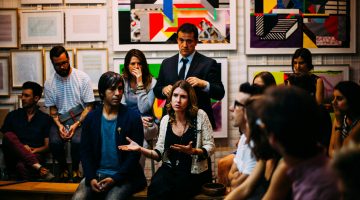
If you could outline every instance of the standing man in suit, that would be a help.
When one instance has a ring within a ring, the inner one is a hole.
[[[194,87],[198,100],[198,106],[206,112],[214,129],[216,127],[210,99],[221,100],[224,96],[225,92],[224,87],[221,81],[221,70],[216,61],[197,52],[195,48],[198,42],[198,31],[196,26],[189,23],[185,23],[178,28],[177,35],[177,41],[179,49],[179,53],[171,57],[164,60],[161,65],[157,82],[154,88],[155,96],[160,99],[166,99],[170,94],[173,84],[177,81],[182,79],[187,81]]]

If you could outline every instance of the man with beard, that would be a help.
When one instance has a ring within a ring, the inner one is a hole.
[[[69,57],[65,48],[61,46],[54,46],[50,52],[50,58],[56,73],[49,79],[45,83],[45,106],[50,107],[50,114],[53,118],[55,125],[52,126],[49,137],[50,139],[50,148],[54,157],[60,165],[60,177],[61,181],[68,181],[70,176],[66,160],[66,156],[64,146],[68,140],[71,144],[72,174],[72,180],[76,182],[80,181],[79,163],[80,161],[80,147],[81,125],[86,116],[93,106],[94,98],[93,89],[92,89],[89,76],[83,72],[76,69],[70,66]]]
[[[4,124],[1,130],[4,134],[3,143],[3,150],[6,163],[7,169],[16,171],[17,179],[24,180],[31,180],[39,178],[49,181],[54,177],[49,170],[42,166],[42,165],[45,160],[47,150],[48,152],[49,133],[52,120],[48,115],[40,111],[37,103],[41,97],[42,93],[42,87],[37,83],[28,81],[23,84],[22,89],[21,101],[23,107],[9,113],[6,117]]]

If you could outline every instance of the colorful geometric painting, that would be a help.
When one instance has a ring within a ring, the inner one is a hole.
[[[236,0],[143,0],[113,0],[114,32],[114,49],[120,51],[126,51],[130,48],[137,48],[141,50],[176,50],[178,46],[170,44],[176,44],[176,34],[178,27],[185,23],[192,23],[198,28],[199,36],[199,49],[216,49],[220,48],[225,49],[236,49],[236,37],[235,33],[236,19],[235,14]],[[166,48],[156,48],[165,45]]]
[[[221,79],[225,89],[225,95],[222,101],[211,100],[213,112],[214,113],[215,121],[217,127],[214,131],[214,138],[223,138],[227,137],[227,115],[228,117],[227,110],[228,106],[227,101],[227,76],[228,72],[227,59],[225,58],[214,58],[221,67]],[[150,72],[153,76],[153,77],[157,78],[159,73],[160,67],[163,60],[162,58],[148,58],[147,60],[149,67]],[[153,105],[153,113],[155,117],[160,121],[165,112],[164,107],[167,101],[155,98],[155,101]],[[115,67],[113,68],[115,72],[120,73],[123,71],[124,65],[123,63],[124,59],[120,58],[114,58],[113,62]]]
[[[322,78],[324,83],[324,103],[330,103],[332,99],[334,86],[340,81],[349,80],[349,65],[315,65],[312,73]],[[289,74],[293,73],[291,67],[292,66],[248,66],[248,81],[251,82],[256,74],[262,71],[267,71],[271,72],[275,79],[277,84],[283,84],[287,78]]]
[[[302,47],[309,48],[315,53],[319,52],[336,53],[349,53],[355,50],[355,30],[354,32],[355,17],[351,18],[351,16],[355,16],[355,0],[246,0],[247,3],[246,14],[248,30],[247,54],[259,54],[258,49],[268,49],[264,52],[260,50],[261,54],[265,54],[294,53],[288,48],[298,48]],[[269,51],[270,48],[277,51]],[[278,49],[285,50],[279,52]],[[332,48],[332,51],[327,51]]]

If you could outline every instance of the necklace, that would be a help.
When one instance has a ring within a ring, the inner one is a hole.
[[[180,137],[180,141],[179,144],[182,145],[184,145],[182,143],[183,137],[186,131],[187,127],[187,120],[183,126],[183,129],[181,135],[178,137]],[[179,153],[176,160],[175,165],[178,166],[180,161],[179,162],[180,153],[182,152],[179,152]],[[179,123],[179,124],[183,125],[180,123]]]

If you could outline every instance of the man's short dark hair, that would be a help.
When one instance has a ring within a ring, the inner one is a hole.
[[[69,57],[67,50],[62,46],[54,46],[50,51],[50,58],[52,63],[53,61],[52,57],[53,58],[54,57],[59,57],[62,53],[66,53],[65,54],[68,59]]]
[[[23,82],[22,88],[23,90],[27,89],[31,89],[33,93],[34,98],[36,96],[37,96],[41,98],[43,90],[43,89],[39,84],[35,82],[28,81],[24,83]]]
[[[179,27],[177,31],[177,34],[178,36],[179,32],[188,33],[194,33],[194,38],[197,42],[198,40],[198,31],[197,27],[193,24],[189,23],[185,23],[183,24]]]
[[[121,82],[123,85],[124,87],[124,81],[121,75],[112,71],[108,71],[103,74],[102,75],[99,80],[98,85],[98,90],[100,98],[103,100],[105,96],[105,91],[108,89],[113,87],[117,85]]]

